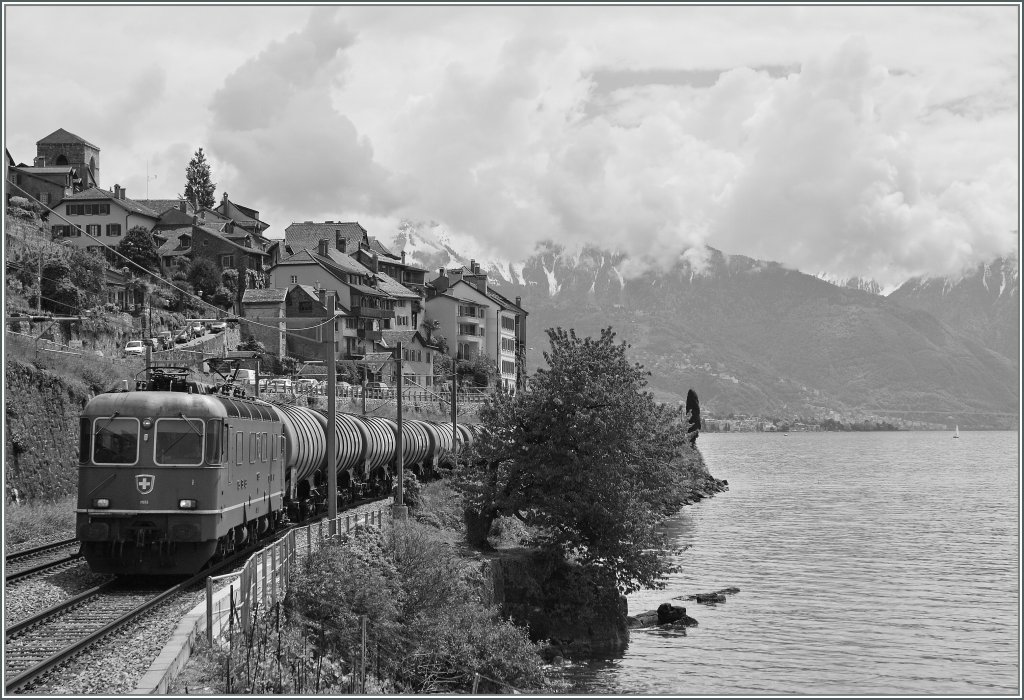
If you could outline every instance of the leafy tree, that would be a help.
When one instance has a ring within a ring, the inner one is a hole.
[[[469,379],[474,385],[483,387],[488,386],[497,378],[498,373],[495,360],[485,353],[480,353],[467,360],[458,360],[456,364],[458,376]]]
[[[649,373],[626,359],[627,344],[615,344],[612,328],[602,330],[599,339],[581,338],[560,328],[547,331],[552,350],[543,354],[549,368],[538,370],[531,382],[531,392],[496,393],[481,407],[480,416],[485,432],[453,474],[453,485],[463,493],[469,541],[484,546],[493,520],[500,515],[514,515],[534,529],[533,543],[548,553],[583,566],[599,580],[614,581],[622,593],[660,586],[673,568],[659,524],[681,507],[685,498],[684,467],[701,460],[686,438],[685,416],[681,409],[658,404],[645,388]]]
[[[222,270],[221,279],[223,285],[233,297],[237,294],[239,277],[238,270],[233,268],[231,268]]]
[[[152,233],[142,226],[135,226],[128,231],[117,247],[118,252],[143,269],[153,272],[159,272],[159,258],[157,248]],[[132,268],[132,272],[137,272],[137,268]]]
[[[433,333],[440,329],[441,325],[438,320],[424,318],[421,325],[426,335],[426,345],[433,345]]]
[[[216,184],[211,181],[211,173],[202,146],[195,153],[188,165],[186,172],[186,183],[183,197],[197,206],[211,208],[215,205],[214,195]]]
[[[197,258],[192,261],[187,278],[197,293],[201,292],[204,299],[211,299],[221,285],[221,274],[216,264],[206,258]]]
[[[69,245],[66,249],[66,255],[53,258],[44,263],[42,271],[42,294],[41,309],[60,315],[66,315],[76,313],[94,304],[100,297],[105,287],[104,274],[106,267],[104,258],[100,255],[81,249],[74,248]]]

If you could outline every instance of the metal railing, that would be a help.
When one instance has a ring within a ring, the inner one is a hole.
[[[303,528],[292,529],[282,538],[250,556],[240,572],[206,578],[206,624],[207,640],[212,648],[214,639],[238,624],[247,631],[252,623],[252,611],[255,603],[264,609],[284,598],[294,566],[299,564],[299,555],[312,553],[314,544],[318,547],[327,539],[347,533],[360,524],[360,515],[339,515],[334,519],[324,519]],[[383,529],[385,524],[384,509],[362,513],[362,525],[375,525]],[[237,579],[218,592],[214,593],[214,583],[229,579]],[[305,537],[301,538],[296,534],[304,530]],[[300,539],[305,539],[304,548]]]

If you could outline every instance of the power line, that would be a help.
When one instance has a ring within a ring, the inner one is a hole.
[[[18,189],[29,198],[67,224],[94,241],[107,250],[112,252],[146,274],[152,277],[157,281],[165,284],[183,295],[195,300],[220,314],[223,310],[195,295],[190,293],[175,285],[170,281],[132,261],[115,248],[113,248],[69,220],[54,209],[43,203],[28,192],[15,183],[9,182],[8,184]],[[276,327],[247,319],[245,319],[246,323],[307,340],[312,340],[292,331],[313,330],[324,326],[337,319],[327,319],[323,322],[312,326],[282,331]]]

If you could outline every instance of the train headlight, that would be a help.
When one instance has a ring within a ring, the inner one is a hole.
[[[97,498],[92,500],[92,504],[93,508],[102,509],[109,508],[110,502],[108,498]]]
[[[151,428],[153,424],[153,421],[149,418],[145,418],[142,422],[142,428],[147,430]]]
[[[179,509],[186,510],[195,510],[197,507],[197,499],[180,499],[178,503]]]

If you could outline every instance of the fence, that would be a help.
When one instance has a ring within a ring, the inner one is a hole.
[[[237,622],[247,631],[252,623],[252,607],[258,602],[262,609],[284,597],[292,568],[298,561],[300,538],[296,536],[298,529],[292,529],[282,538],[251,556],[240,572],[207,578],[206,612],[207,638],[212,648],[214,639]],[[349,515],[320,520],[316,525],[310,524],[305,527],[305,553],[311,553],[313,546],[315,529],[317,546],[327,538],[337,536],[342,525],[346,534],[359,524],[360,515]],[[384,509],[363,513],[363,524],[384,527]],[[213,585],[218,581],[235,578],[239,579],[215,594]]]

